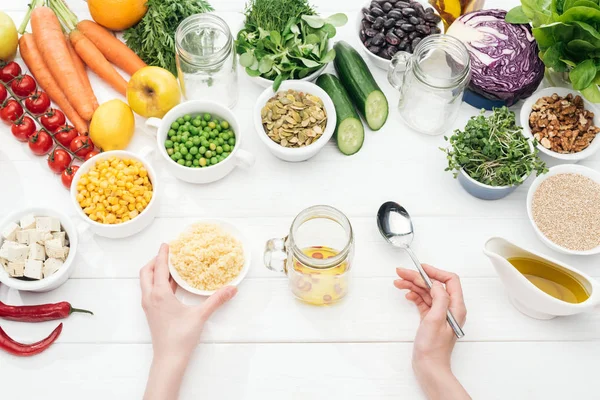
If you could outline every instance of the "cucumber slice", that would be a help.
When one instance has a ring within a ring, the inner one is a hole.
[[[338,127],[336,136],[338,149],[345,155],[352,155],[358,152],[362,147],[364,140],[364,129],[361,120],[359,119],[351,117],[342,121]]]

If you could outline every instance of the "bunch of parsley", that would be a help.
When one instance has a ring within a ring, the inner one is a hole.
[[[205,0],[147,0],[148,11],[140,22],[125,31],[124,38],[127,45],[132,50],[145,62],[149,65],[165,68],[177,76],[175,57],[175,33],[180,23],[186,18],[195,14],[213,11],[212,6]]]
[[[491,116],[485,117],[483,109],[480,115],[471,117],[463,131],[455,130],[454,135],[449,138],[444,137],[450,143],[450,147],[440,149],[446,153],[448,161],[448,167],[445,171],[454,171],[455,178],[462,168],[470,177],[481,183],[492,186],[509,186],[521,184],[534,170],[537,176],[548,171],[545,164],[538,156],[538,150],[534,146],[532,151],[529,140],[521,133],[522,128],[516,125],[515,114],[506,107],[494,108]]]

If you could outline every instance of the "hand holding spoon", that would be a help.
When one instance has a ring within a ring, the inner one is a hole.
[[[377,214],[377,221],[379,230],[382,236],[391,244],[396,247],[404,249],[412,259],[428,288],[431,289],[432,283],[429,277],[422,267],[421,264],[410,247],[414,236],[414,231],[412,222],[410,216],[404,207],[394,202],[389,201],[383,204],[380,208]],[[447,320],[454,331],[457,338],[462,338],[464,333],[452,314],[449,309],[447,312]]]

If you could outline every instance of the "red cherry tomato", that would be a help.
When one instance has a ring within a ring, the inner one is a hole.
[[[32,113],[38,115],[44,113],[50,106],[50,99],[46,93],[38,90],[30,96],[25,100],[25,105],[28,110]]]
[[[86,161],[95,156],[101,153],[97,152],[99,151],[94,150],[90,152],[83,158],[86,160]]]
[[[29,138],[29,146],[31,150],[34,154],[39,156],[47,154],[51,150],[54,143],[53,139],[48,133],[43,130],[39,130],[38,132],[33,135]]]
[[[79,134],[77,130],[73,127],[67,124],[65,124],[54,131],[54,137],[59,143],[68,148],[69,148],[72,142]]]
[[[26,97],[33,94],[36,89],[36,83],[34,79],[29,75],[22,75],[13,80],[10,85],[13,91],[17,96],[22,97]]]
[[[48,166],[54,173],[58,174],[62,173],[65,169],[69,167],[72,159],[70,154],[66,151],[59,148],[55,148],[50,154],[48,158]]]
[[[8,97],[8,93],[6,89],[3,85],[0,85],[0,103],[3,103],[6,99]]]
[[[23,109],[21,105],[14,99],[10,99],[4,103],[3,107],[1,107],[0,112],[0,117],[4,122],[10,123],[16,120],[23,115]]]
[[[68,167],[62,172],[61,176],[61,180],[64,186],[68,189],[70,189],[73,178],[79,168],[78,166],[70,166],[72,167]]]
[[[94,150],[94,144],[88,136],[77,136],[72,140],[70,144],[70,148],[71,152],[77,156],[81,157],[85,157],[89,153]]]
[[[1,80],[6,83],[13,79],[21,74],[21,67],[17,63],[13,61],[14,62],[10,62],[3,67],[0,71],[0,80]]]
[[[36,125],[34,121],[30,117],[26,116],[23,116],[12,123],[11,130],[12,134],[14,135],[16,139],[22,142],[27,142],[30,136],[34,134],[36,130]]]
[[[51,108],[41,116],[41,123],[48,131],[53,132],[62,125],[66,124],[66,119],[64,113],[57,109]],[[70,142],[65,145],[68,146]]]

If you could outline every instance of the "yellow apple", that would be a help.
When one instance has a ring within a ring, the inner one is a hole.
[[[0,11],[0,61],[11,61],[15,56],[17,51],[18,41],[18,36],[16,27],[12,19],[5,13]]]
[[[172,73],[160,67],[149,66],[141,69],[134,74],[129,81],[126,94],[129,105],[133,111],[142,116],[147,118],[151,117],[162,118],[170,109],[179,104],[181,96],[179,86],[176,78]]]

